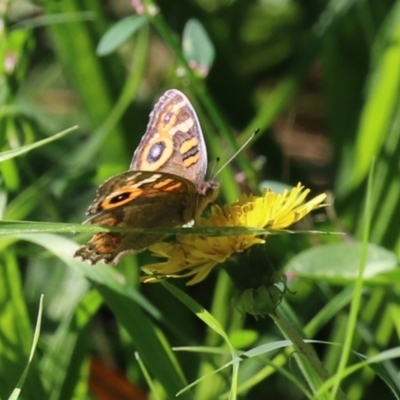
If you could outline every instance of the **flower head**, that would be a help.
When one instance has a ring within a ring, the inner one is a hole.
[[[280,230],[284,229],[300,220],[313,210],[324,206],[325,194],[321,194],[306,202],[304,201],[310,190],[304,188],[300,183],[290,191],[277,194],[266,188],[261,196],[249,195],[243,195],[233,204],[224,206],[212,205],[207,216],[196,218],[195,227],[241,227],[264,228],[275,230]],[[265,243],[266,237],[254,234],[245,234],[238,236],[204,236],[178,235],[176,243],[159,242],[149,247],[155,256],[168,258],[165,262],[148,265],[143,268],[151,272],[153,276],[143,277],[145,282],[154,281],[162,277],[177,277],[194,276],[187,284],[191,285],[197,283],[204,279],[216,265],[223,263],[236,254],[242,253],[254,245]]]

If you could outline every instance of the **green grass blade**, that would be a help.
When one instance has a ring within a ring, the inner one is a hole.
[[[161,284],[195,314],[200,319],[210,328],[222,337],[230,350],[233,357],[236,355],[236,351],[233,347],[227,335],[222,327],[218,321],[206,310],[199,304],[185,293],[173,285],[166,281],[162,281]]]
[[[135,357],[145,378],[148,385],[155,400],[162,400],[163,398],[162,394],[158,395],[160,390],[155,383],[146,367],[146,366],[141,359],[139,354],[135,351]]]
[[[364,223],[363,245],[360,257],[359,266],[359,275],[355,282],[354,292],[354,296],[351,303],[350,313],[346,331],[345,340],[338,367],[336,374],[334,376],[334,385],[332,389],[332,397],[335,398],[339,390],[340,384],[343,377],[342,375],[348,361],[350,355],[352,342],[354,337],[354,333],[356,329],[357,319],[361,305],[362,292],[364,281],[363,279],[367,258],[368,241],[370,233],[371,217],[371,200],[373,191],[374,173],[374,164],[373,164],[369,174],[365,208],[363,217]]]
[[[231,354],[232,360],[236,360],[236,350],[232,345],[230,341],[228,336],[218,321],[206,310],[204,308],[185,293],[173,285],[165,281],[162,281],[161,284],[177,298],[187,307],[200,319],[210,328],[222,337],[229,349]],[[238,377],[239,365],[237,362],[233,362],[233,369],[231,377],[231,390],[229,396],[230,399],[236,399],[237,395],[237,381]],[[189,388],[187,387],[185,390]]]
[[[0,326],[2,327],[0,339],[0,357],[2,361],[0,364],[0,372],[2,376],[7,376],[6,380],[0,380],[0,396],[5,398],[16,388],[15,385],[19,380],[23,371],[26,370],[27,359],[32,351],[32,347],[31,338],[34,334],[28,313],[28,305],[24,296],[22,285],[22,279],[15,255],[11,250],[2,252],[0,274],[0,308],[2,311],[0,314]],[[40,378],[39,372],[37,368],[37,364],[34,359],[30,364],[30,373],[24,377],[24,395],[28,398],[43,398],[47,397]],[[18,393],[21,387],[17,387]]]
[[[317,331],[327,324],[330,321],[342,310],[350,303],[353,297],[353,288],[350,286],[345,288],[341,291],[335,296],[316,314],[313,317],[307,324],[304,329],[305,334],[309,337],[313,337]]]
[[[87,328],[91,320],[102,304],[102,297],[95,291],[91,291],[86,294],[79,303],[71,317],[64,320],[57,329],[41,361],[41,371],[45,385],[49,391],[49,400],[67,400],[73,398],[74,391],[81,383],[82,378],[81,374],[81,370],[90,354],[90,348],[88,340],[88,333]]]
[[[45,145],[59,139],[68,134],[78,129],[78,127],[74,126],[45,139],[40,140],[28,145],[22,146],[16,149],[9,150],[4,152],[0,153],[0,163],[5,161],[19,156],[29,152],[35,149]]]
[[[62,223],[26,221],[5,221],[0,221],[0,236],[9,236],[22,234],[39,233],[85,233],[112,232],[165,234],[188,235],[219,236],[259,235],[309,234],[317,234],[328,235],[337,234],[342,235],[342,233],[317,231],[311,230],[303,231],[275,230],[253,227],[244,227],[238,226],[234,227],[193,227],[159,228],[137,228],[111,227],[83,224]]]
[[[97,287],[107,304],[115,314],[120,324],[126,329],[146,366],[154,378],[160,382],[167,393],[169,398],[173,398],[180,389],[186,385],[182,372],[162,333],[155,326],[143,312],[139,305],[126,295],[122,295],[118,292],[112,289],[110,284]],[[183,395],[183,399],[190,398],[190,395]]]
[[[162,320],[160,313],[136,290],[124,282],[121,276],[116,279],[117,271],[103,265],[99,265],[95,268],[85,263],[73,260],[72,255],[76,249],[76,245],[67,239],[49,234],[18,235],[18,238],[28,240],[48,249],[69,265],[75,268],[94,284],[104,299],[106,303],[115,314],[119,322],[128,332],[142,359],[151,373],[163,386],[170,398],[174,397],[179,390],[186,385],[179,367],[162,334],[151,321],[149,317],[144,313],[143,308],[157,319]],[[187,393],[182,398],[189,398]]]
[[[87,140],[80,146],[76,150],[72,156],[68,159],[66,164],[68,168],[75,171],[79,171],[86,166],[89,160],[94,159],[101,149],[104,142],[108,136],[112,133],[115,138],[115,130],[118,126],[119,122],[137,94],[144,77],[146,69],[147,56],[149,48],[149,29],[144,26],[138,33],[135,49],[132,55],[132,63],[136,66],[128,76],[125,82],[118,98],[113,106],[107,114],[105,120]]]
[[[358,355],[363,361],[358,363],[353,364],[344,369],[341,373],[341,379],[344,379],[359,370],[369,365],[376,363],[381,363],[385,361],[390,360],[398,359],[400,356],[400,347],[396,347],[385,351],[380,352],[380,353],[370,357],[365,357],[367,356],[357,353],[353,352]],[[327,391],[330,387],[334,385],[336,381],[336,376],[332,376],[329,380],[323,383],[316,394],[314,398],[318,400],[320,394]]]
[[[355,149],[355,157],[356,162],[351,179],[351,185],[355,187],[365,178],[371,165],[374,156],[378,155],[385,139],[400,101],[399,93],[400,81],[400,2],[395,3],[382,32],[378,38],[379,42],[377,47],[374,61],[375,65],[371,74],[368,93],[368,97],[362,113]],[[368,142],[368,146],[364,145]]]
[[[43,307],[43,300],[44,296],[42,295],[40,298],[37,318],[32,345],[30,351],[28,362],[24,370],[22,375],[17,384],[13,392],[9,398],[9,400],[16,400],[18,399],[27,376],[31,365],[36,348],[39,339],[41,326]]]

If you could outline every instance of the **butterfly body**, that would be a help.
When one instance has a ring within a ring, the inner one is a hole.
[[[197,217],[209,203],[215,200],[218,195],[219,183],[212,181],[205,181],[207,166],[207,152],[201,128],[195,112],[189,101],[180,91],[173,89],[166,92],[156,104],[151,114],[147,130],[133,156],[129,171],[120,174],[108,179],[98,188],[96,197],[86,213],[91,217],[84,223],[104,226],[146,228],[182,226]],[[164,235],[112,232],[96,233],[89,242],[78,249],[74,255],[93,264],[101,261],[114,264],[127,252],[137,252],[160,240]]]

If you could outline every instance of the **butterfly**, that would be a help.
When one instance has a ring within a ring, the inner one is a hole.
[[[96,197],[86,212],[90,217],[83,223],[113,227],[138,228],[173,227],[181,226],[193,220],[204,210],[206,206],[218,197],[219,183],[212,180],[205,180],[207,169],[207,152],[203,135],[195,110],[186,96],[178,90],[172,89],[164,93],[155,105],[151,113],[146,131],[133,155],[129,170],[108,179],[97,189]],[[141,251],[161,239],[165,235],[138,233],[102,232],[96,234],[85,244],[78,249],[74,256],[94,264],[101,262],[115,265],[125,253]]]

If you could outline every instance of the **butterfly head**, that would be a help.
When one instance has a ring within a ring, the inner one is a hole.
[[[197,190],[199,195],[198,199],[198,203],[196,213],[196,215],[200,215],[205,208],[206,208],[208,204],[213,203],[217,198],[219,193],[220,183],[211,179],[210,181],[202,181],[197,183]]]

